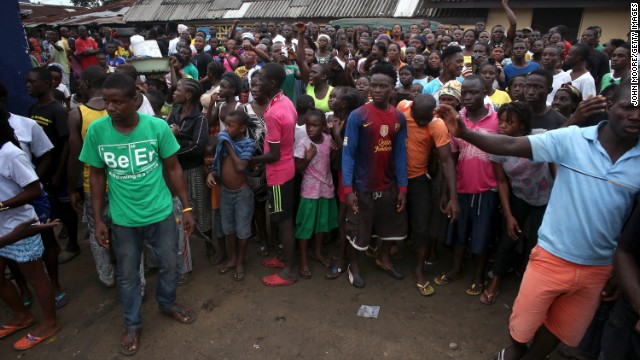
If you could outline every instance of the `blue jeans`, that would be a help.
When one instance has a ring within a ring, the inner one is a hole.
[[[126,227],[114,224],[112,226],[112,232],[113,236],[112,243],[119,270],[118,282],[119,294],[126,326],[133,328],[142,328],[142,320],[140,312],[142,297],[140,289],[140,276],[139,271],[141,263],[141,257],[146,240],[159,265],[158,282],[156,293],[156,299],[161,310],[165,310],[175,303],[178,278],[178,231],[175,218],[172,214],[162,221],[145,226],[137,227]]]

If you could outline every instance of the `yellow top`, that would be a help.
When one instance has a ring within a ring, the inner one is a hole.
[[[81,136],[84,141],[89,125],[96,120],[107,115],[106,110],[98,110],[92,109],[84,105],[80,105],[79,108],[81,115],[82,126],[81,129]],[[85,194],[90,194],[89,179],[90,170],[90,166],[84,163],[83,174],[83,187]]]

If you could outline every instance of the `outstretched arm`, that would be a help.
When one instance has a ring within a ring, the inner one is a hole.
[[[309,74],[310,70],[305,58],[305,48],[303,45],[305,41],[304,35],[307,27],[305,24],[299,22],[294,25],[297,31],[297,35],[298,45],[296,51],[297,60],[297,64],[299,68],[301,80],[306,84],[310,83],[309,82]]]
[[[470,143],[484,151],[491,154],[522,157],[531,159],[533,155],[530,140],[526,137],[513,137],[504,135],[482,134],[467,129],[461,117],[455,109],[442,103],[436,110],[437,115],[444,120],[451,135],[462,139]]]
[[[508,19],[510,25],[507,31],[507,39],[511,44],[515,38],[516,29],[517,25],[517,18],[515,14],[508,4],[508,0],[502,0],[502,5],[507,15]]]

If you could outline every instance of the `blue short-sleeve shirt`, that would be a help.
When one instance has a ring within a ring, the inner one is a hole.
[[[634,201],[640,197],[640,142],[620,157],[616,163],[612,163],[609,156],[598,140],[598,129],[606,125],[605,121],[595,126],[583,128],[574,126],[529,136],[534,161],[552,162],[558,164],[558,171],[541,227],[538,233],[538,244],[554,255],[571,262],[583,265],[608,265],[612,263],[612,256],[623,226],[631,211]]]

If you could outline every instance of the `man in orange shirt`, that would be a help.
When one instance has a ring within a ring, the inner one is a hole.
[[[405,115],[407,122],[407,163],[408,191],[407,195],[409,219],[411,230],[411,239],[418,247],[418,260],[415,270],[418,291],[425,296],[432,295],[435,290],[424,277],[424,269],[430,237],[427,225],[427,218],[432,215],[429,214],[430,202],[439,202],[441,211],[445,212],[450,220],[454,221],[459,213],[456,190],[456,181],[455,166],[449,143],[448,131],[442,119],[433,119],[433,112],[436,106],[436,100],[430,94],[418,94],[413,101],[401,101],[396,108]],[[443,193],[442,199],[430,199],[429,183],[434,181],[428,173],[428,166],[431,150],[435,146],[449,193]]]

